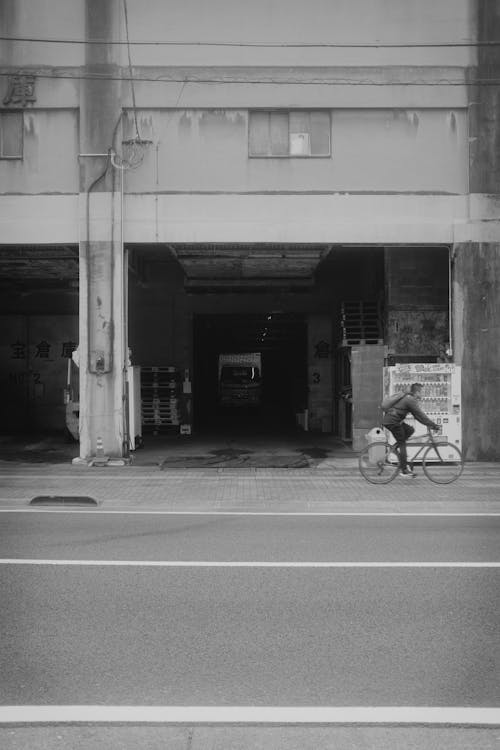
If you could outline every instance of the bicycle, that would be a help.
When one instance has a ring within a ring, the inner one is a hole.
[[[463,470],[464,461],[461,452],[456,445],[445,441],[436,440],[428,427],[427,439],[420,442],[414,442],[415,438],[420,438],[424,435],[419,435],[409,439],[407,443],[407,447],[416,447],[420,448],[408,463],[409,467],[413,469],[413,464],[421,454],[422,468],[428,479],[437,484],[448,484],[458,479]],[[385,441],[370,443],[359,455],[359,468],[362,475],[368,482],[375,484],[386,484],[392,481],[400,471],[400,460],[396,445]]]

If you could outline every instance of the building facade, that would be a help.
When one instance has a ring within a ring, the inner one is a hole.
[[[176,369],[193,394],[191,420],[198,426],[210,424],[215,415],[217,354],[223,351],[262,350],[268,406],[279,421],[307,413],[308,429],[352,438],[355,448],[377,420],[384,364],[395,362],[453,362],[462,366],[463,447],[469,460],[497,460],[500,456],[500,432],[495,408],[500,388],[500,150],[499,145],[500,9],[497,3],[468,0],[403,3],[399,0],[313,0],[308,5],[295,0],[225,0],[209,4],[201,0],[149,0],[147,7],[135,0],[6,0],[0,5],[2,102],[0,114],[0,378],[6,403],[4,429],[56,429],[65,423],[64,391],[73,349],[78,346],[80,459],[87,460],[102,448],[108,456],[126,457],[130,445],[128,364]]]

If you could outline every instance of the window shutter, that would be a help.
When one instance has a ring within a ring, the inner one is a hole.
[[[274,156],[287,156],[289,152],[288,119],[288,113],[278,112],[270,112],[270,153]]]
[[[329,155],[331,150],[330,143],[330,117],[328,112],[314,111],[310,113],[311,155],[324,156]]]
[[[23,116],[22,112],[2,112],[0,118],[0,157],[7,158],[22,158],[23,152]]]
[[[250,112],[249,125],[249,154],[252,156],[265,156],[269,155],[270,148],[269,127],[270,112]]]

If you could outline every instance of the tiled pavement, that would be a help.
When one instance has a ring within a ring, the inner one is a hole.
[[[61,505],[61,498],[90,497],[96,501],[101,509],[125,508],[131,510],[277,512],[450,512],[453,508],[458,512],[500,512],[500,464],[472,463],[466,466],[460,480],[450,485],[433,485],[420,471],[415,479],[396,478],[390,485],[372,486],[359,475],[356,458],[327,459],[313,468],[297,469],[263,468],[170,468],[126,466],[87,467],[68,464],[25,464],[0,461],[0,508],[28,507],[31,500],[39,495],[60,498],[54,503]]]

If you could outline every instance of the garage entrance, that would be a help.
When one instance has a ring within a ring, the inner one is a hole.
[[[194,400],[194,422],[197,429],[215,431],[231,429],[240,432],[253,432],[290,430],[296,423],[296,415],[307,405],[307,332],[305,315],[270,312],[260,314],[202,314],[194,316],[193,324]],[[219,356],[223,354],[250,353],[260,354],[261,368],[261,395],[258,404],[251,406],[224,406],[218,396],[219,374]]]
[[[178,371],[183,392],[189,394],[189,417],[193,437],[201,432],[217,434],[224,439],[236,434],[283,435],[297,432],[338,436],[349,440],[350,377],[343,377],[347,349],[355,342],[379,344],[383,338],[382,312],[384,292],[384,248],[317,245],[193,245],[178,244],[161,247],[131,247],[129,337],[133,363],[142,368],[173,368]],[[218,398],[219,354],[259,353],[263,380],[259,405],[251,408],[225,404]],[[158,434],[181,431],[177,424],[171,424],[157,425]],[[345,313],[347,303],[357,308],[348,325]],[[182,422],[185,411],[178,409]]]
[[[78,343],[79,250],[76,246],[5,246],[0,246],[0,384],[2,395],[2,418],[0,428],[2,434],[58,435],[66,432],[67,410],[64,398],[72,352]]]

